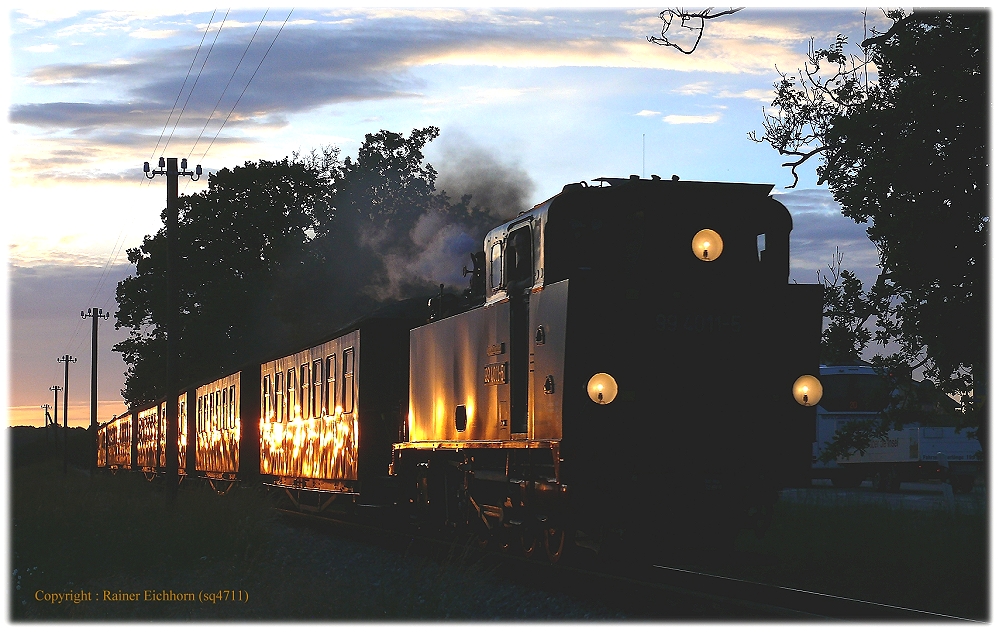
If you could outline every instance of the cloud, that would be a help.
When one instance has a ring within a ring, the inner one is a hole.
[[[721,118],[721,114],[715,113],[716,114],[704,115],[666,115],[662,120],[667,123],[675,125],[682,124],[709,124],[717,122]]]
[[[56,51],[59,47],[55,44],[48,43],[39,45],[25,47],[24,50],[34,53],[48,53]]]
[[[719,98],[742,98],[759,101],[769,104],[773,101],[775,95],[773,90],[757,89],[750,89],[739,92],[732,92],[728,90],[724,90],[716,95]]]
[[[634,115],[636,116],[649,117],[653,116],[657,116],[661,114],[659,111],[645,110],[644,109]]]
[[[368,17],[351,23],[321,24],[305,19],[286,26],[241,100],[237,113],[245,117],[262,112],[302,112],[337,102],[408,97],[419,91],[419,82],[408,74],[412,68],[433,64],[543,67],[566,66],[599,66],[670,69],[704,72],[772,72],[774,60],[791,52],[768,41],[726,42],[700,49],[696,58],[664,54],[663,50],[633,36],[628,30],[630,16],[605,11],[490,11],[374,9],[336,12],[339,17]],[[57,64],[38,67],[29,73],[30,81],[45,85],[103,84],[127,91],[131,101],[172,105],[191,63],[191,46],[164,48],[116,62]],[[237,74],[231,75],[251,36],[248,28],[254,21],[227,20],[189,104],[192,118],[207,117],[231,76],[234,87],[219,107],[229,108],[277,33],[278,21],[267,21],[253,42]],[[684,85],[676,91],[682,94],[705,94],[711,83],[703,81]],[[167,35],[178,31],[133,25],[132,34]],[[98,24],[121,16],[111,11],[89,19],[86,24]]]
[[[163,39],[175,36],[179,33],[179,31],[166,29],[160,30],[150,30],[143,27],[129,33],[130,37],[142,39]]]
[[[671,91],[674,93],[688,96],[706,94],[710,91],[712,83],[707,81],[702,81],[681,86]]]
[[[40,3],[39,6],[15,9],[11,13],[17,23],[34,28],[43,26],[52,22],[60,21],[71,18],[79,13],[79,9],[69,8],[61,3]]]
[[[870,287],[879,273],[877,249],[866,234],[867,224],[859,224],[842,215],[840,207],[827,189],[802,189],[786,192],[775,192],[774,197],[786,206],[792,215],[793,227],[791,235],[791,278],[800,283],[815,283],[817,279],[816,272],[828,272],[827,268],[837,247],[844,255],[842,267],[856,272],[866,287]]]

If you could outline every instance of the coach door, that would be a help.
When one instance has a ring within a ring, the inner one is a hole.
[[[530,224],[526,223],[520,227],[515,228],[509,235],[505,252],[506,283],[508,292],[510,309],[510,358],[511,366],[510,377],[511,435],[524,434],[528,433],[529,346],[530,295],[534,280],[533,251],[533,243]]]

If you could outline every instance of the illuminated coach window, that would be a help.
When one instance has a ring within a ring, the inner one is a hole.
[[[354,349],[348,349],[344,351],[343,368],[344,373],[343,384],[343,411],[346,413],[352,412],[353,408],[354,390]]]
[[[235,393],[235,385],[230,385],[229,390],[230,412],[230,428],[235,429],[236,425],[236,415],[237,405]]]
[[[303,364],[300,366],[299,381],[299,399],[301,410],[301,419],[307,419],[311,417],[311,412],[309,408],[309,390],[310,386],[309,369],[309,364]]]
[[[322,383],[323,385],[322,360],[314,360],[312,364],[312,388],[310,392],[311,396],[311,410],[313,419],[322,417],[323,399]]]
[[[228,419],[229,401],[227,389],[223,388],[221,391],[221,414],[219,415],[220,427],[223,428],[228,428]]]
[[[287,421],[287,417],[285,413],[286,407],[285,408],[283,381],[283,373],[279,371],[275,374],[275,392],[274,403],[276,407],[276,419],[279,423],[283,423]]]
[[[326,414],[331,415],[335,414],[336,392],[336,355],[329,355],[326,359],[326,395],[325,399],[327,405]]]
[[[295,367],[287,370],[287,381],[286,385],[288,418],[295,419],[301,412],[298,410],[296,398],[297,394],[296,371]]]
[[[271,419],[272,409],[272,401],[270,391],[270,375],[265,375],[262,380],[262,394],[264,414],[264,419],[269,421]]]

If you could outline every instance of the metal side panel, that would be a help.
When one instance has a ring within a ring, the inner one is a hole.
[[[260,473],[294,480],[309,479],[332,481],[356,481],[358,477],[359,369],[362,358],[359,330],[311,348],[262,365],[257,388],[261,390],[260,449]],[[298,372],[294,388],[289,390],[289,372]],[[353,363],[351,377],[347,380],[345,362],[350,358]],[[303,365],[308,377],[304,386],[299,384]],[[321,365],[322,377],[312,370],[317,362]],[[263,393],[264,376],[268,378],[269,393]],[[345,386],[350,389],[349,398],[344,396]],[[277,375],[282,375],[281,384],[277,384]],[[313,392],[318,385],[322,391]]]
[[[159,406],[152,406],[138,412],[137,417],[137,455],[136,466],[143,468],[154,468],[158,466],[159,431]]]
[[[409,442],[456,440],[505,440],[510,438],[509,413],[509,304],[504,302],[464,313],[414,329],[410,334],[410,404],[408,434]],[[463,405],[467,419],[465,430],[458,430],[455,423],[456,409]]]
[[[210,476],[221,474],[235,475],[239,470],[239,433],[240,415],[239,407],[240,387],[240,374],[238,372],[196,388],[195,410],[197,435],[196,442],[196,470],[205,472]]]
[[[568,280],[564,280],[545,287],[542,291],[533,293],[530,298],[530,397],[529,408],[531,412],[529,426],[530,438],[536,440],[557,440],[562,438],[562,414],[565,383],[565,357]]]

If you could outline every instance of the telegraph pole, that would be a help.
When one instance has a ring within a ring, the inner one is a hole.
[[[68,369],[70,361],[74,363],[78,360],[72,357],[67,354],[56,361],[65,363],[64,386],[63,385],[64,403],[63,423],[64,435],[64,476],[68,471]],[[58,425],[58,420],[55,421]]]
[[[166,224],[167,252],[167,375],[166,412],[167,419],[166,438],[166,498],[169,503],[176,498],[179,481],[178,477],[179,461],[178,439],[179,433],[177,358],[179,337],[178,300],[178,259],[179,249],[177,243],[178,217],[178,176],[191,176],[193,181],[198,180],[202,173],[202,166],[197,164],[195,172],[187,172],[187,158],[182,159],[179,171],[177,158],[160,158],[157,170],[150,171],[149,163],[145,161],[143,169],[147,178],[152,180],[155,175],[167,175],[167,220]]]
[[[53,435],[56,445],[58,442],[58,425],[59,421],[58,412],[58,392],[64,389],[57,385],[53,385],[49,390],[54,392],[54,406]]]
[[[45,419],[44,423],[46,440],[46,446],[48,443],[50,423],[51,417],[48,412],[50,407],[47,403],[39,406],[44,409],[45,413]]]
[[[97,370],[98,336],[98,323],[100,318],[108,319],[110,314],[97,307],[92,307],[85,312],[81,311],[81,318],[92,318],[92,360],[91,383],[91,423],[90,427],[91,437],[91,471],[96,467],[97,433],[98,391],[97,386],[98,374]]]

